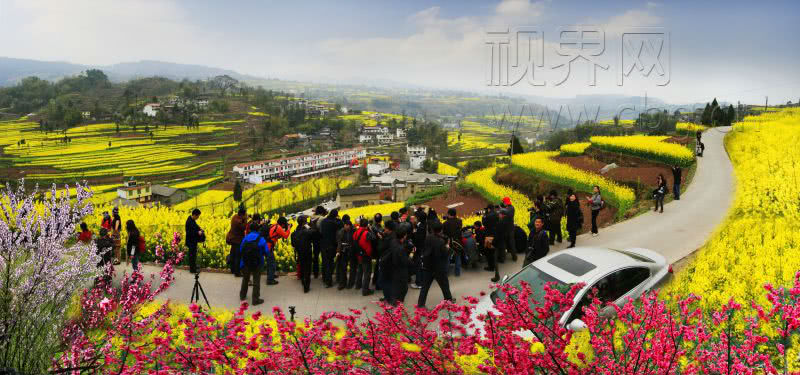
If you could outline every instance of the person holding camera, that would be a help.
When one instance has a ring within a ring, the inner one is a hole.
[[[506,248],[511,254],[511,258],[513,262],[517,262],[517,258],[516,243],[514,233],[514,228],[515,208],[512,203],[511,199],[509,197],[505,197],[501,200],[507,215],[510,219],[510,226],[507,222],[505,226],[506,227],[505,240]],[[506,257],[503,255],[503,259]]]
[[[336,232],[336,241],[337,245],[336,252],[336,280],[338,284],[338,290],[342,290],[348,287],[352,288],[357,267],[357,261],[353,253],[353,238],[354,230],[349,215],[343,215],[342,220],[342,227]],[[350,264],[351,272],[351,276],[348,281],[348,275],[347,268]]]
[[[373,247],[375,239],[373,233],[370,229],[368,220],[362,217],[359,222],[359,227],[353,235],[353,242],[356,248],[356,251],[359,262],[359,266],[355,281],[355,288],[362,290],[362,295],[367,296],[375,293],[370,287],[370,282],[372,271],[372,261],[374,254]]]
[[[386,222],[386,233],[384,236],[385,246],[383,255],[379,261],[385,279],[384,286],[385,301],[391,305],[396,305],[404,302],[408,289],[409,272],[413,264],[411,257],[412,246],[408,240],[408,233],[402,230],[397,230],[397,225],[392,221]]]
[[[462,220],[457,217],[457,212],[455,208],[450,208],[448,211],[448,216],[443,225],[442,225],[445,238],[447,239],[448,243],[457,242],[457,245],[449,246],[453,252],[454,264],[455,262],[454,274],[457,278],[461,274],[463,251],[456,251],[463,248],[460,243],[461,239],[461,234],[463,226]],[[436,235],[435,234],[435,230],[431,231]]]
[[[334,209],[329,212],[326,218],[322,219],[319,224],[320,236],[320,242],[322,249],[322,276],[323,282],[326,288],[333,288],[334,261],[336,257],[338,245],[336,240],[337,232],[344,226],[338,216],[338,209]]]
[[[291,226],[286,218],[282,216],[278,218],[277,223],[271,226],[263,225],[260,229],[267,240],[270,249],[275,249],[278,241],[282,239],[288,239],[291,231]],[[277,266],[274,251],[269,251],[266,258],[267,278],[266,285],[277,285],[279,281],[275,280]]]
[[[197,248],[199,243],[205,242],[205,234],[204,232],[197,223],[197,221],[201,214],[199,209],[195,208],[187,219],[185,225],[186,238],[185,242],[188,249],[188,258],[190,273],[198,273],[197,266]]]
[[[374,217],[369,229],[373,236],[372,247],[373,251],[372,258],[377,260],[381,258],[384,245],[384,236],[385,234],[383,226],[383,218],[382,214],[378,213],[373,216]],[[375,290],[382,290],[383,285],[382,282],[381,267],[380,262],[376,262],[374,266],[372,282],[375,287]]]
[[[314,277],[315,279],[319,278],[320,272],[320,261],[323,251],[321,238],[320,225],[321,221],[328,215],[328,211],[322,206],[317,206],[315,209],[313,214],[309,220],[309,225],[312,235],[313,253],[312,264]]]
[[[297,220],[298,228],[291,235],[291,243],[297,254],[298,262],[298,266],[300,273],[300,278],[304,293],[308,293],[310,290],[310,282],[312,270],[312,245],[311,232],[307,222],[308,218],[304,215],[301,215]]]
[[[238,256],[239,252],[239,248],[243,239],[245,236],[245,232],[247,225],[247,219],[246,210],[243,205],[239,207],[237,214],[233,215],[231,219],[230,229],[226,236],[226,243],[231,246],[229,255],[230,259],[230,270],[235,277],[241,277],[241,274],[239,270],[239,266],[240,262]]]
[[[453,300],[449,286],[448,273],[448,267],[450,251],[448,244],[449,239],[442,234],[443,229],[441,224],[435,223],[432,227],[432,231],[431,235],[427,236],[422,253],[422,269],[423,281],[417,304],[417,308],[425,308],[427,295],[434,279],[436,280],[443,293],[444,299],[449,300]]]
[[[655,207],[654,211],[659,211],[659,205],[660,207],[660,213],[663,213],[663,202],[668,190],[667,187],[666,182],[662,174],[659,174],[657,178],[657,188],[653,191],[653,195],[655,202]]]
[[[557,240],[558,244],[563,242],[561,226],[562,218],[564,214],[564,207],[562,202],[555,190],[551,190],[548,197],[549,225],[549,235],[550,245],[554,245]]]
[[[571,191],[568,194],[566,207],[567,223],[567,229],[569,236],[568,241],[569,239],[570,244],[567,248],[574,248],[576,243],[577,233],[583,225],[583,221],[584,219],[583,214],[580,208],[580,203],[575,193]]]

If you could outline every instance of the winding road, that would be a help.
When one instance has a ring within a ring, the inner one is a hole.
[[[732,165],[724,148],[723,139],[730,128],[713,128],[702,135],[706,147],[704,156],[698,159],[697,171],[691,184],[679,200],[665,204],[664,213],[649,212],[605,228],[601,228],[599,236],[595,237],[585,234],[578,237],[577,246],[601,246],[613,248],[643,247],[654,250],[664,255],[671,264],[689,255],[704,244],[719,224],[724,220],[733,201],[735,182]],[[314,318],[326,311],[345,311],[366,307],[370,312],[379,310],[376,304],[380,292],[368,297],[361,296],[360,291],[328,289],[324,288],[320,279],[312,279],[311,292],[303,295],[300,283],[293,275],[278,278],[280,284],[275,286],[265,286],[262,274],[261,298],[267,302],[254,308],[269,313],[275,305],[287,312],[289,306],[296,306],[297,316]],[[213,307],[236,309],[240,306],[239,295],[240,280],[228,273],[201,273],[201,283]],[[481,291],[488,291],[491,274],[480,269],[476,270],[467,270],[459,277],[450,276],[451,291],[458,300],[463,296],[478,296]],[[193,275],[184,270],[177,270],[175,283],[160,297],[177,302],[188,303],[194,283]],[[444,298],[435,282],[429,293],[427,306],[433,306]],[[515,263],[508,261],[501,265],[501,274],[510,274],[520,269],[522,264],[522,257]],[[419,291],[410,288],[405,301],[408,307],[416,303]],[[158,274],[160,267],[144,266],[145,274]],[[567,244],[556,244],[550,251],[562,250]]]

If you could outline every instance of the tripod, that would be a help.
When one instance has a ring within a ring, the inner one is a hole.
[[[190,301],[190,303],[200,302],[200,297],[201,295],[210,309],[210,304],[208,300],[201,284],[199,280],[199,272],[194,274],[195,281]]]

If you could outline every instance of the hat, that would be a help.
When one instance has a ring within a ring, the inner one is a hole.
[[[511,205],[511,201],[509,197],[504,197],[502,200],[502,202],[506,205]]]

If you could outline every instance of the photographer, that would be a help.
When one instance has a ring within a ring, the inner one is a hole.
[[[403,231],[396,231],[396,225],[391,221],[386,224],[389,234],[384,236],[386,240],[385,244],[384,255],[380,260],[382,264],[383,271],[386,275],[386,283],[384,286],[385,301],[389,304],[393,305],[404,302],[408,289],[409,272],[413,264],[411,260],[411,254],[412,246],[408,240],[408,233]]]
[[[488,264],[485,271],[496,272],[497,268],[497,260],[495,256],[494,239],[496,235],[496,231],[499,221],[499,217],[493,204],[489,204],[486,209],[486,213],[483,217],[483,223],[485,227],[484,246],[485,255]]]
[[[199,243],[205,242],[205,232],[198,226],[197,221],[201,214],[200,210],[195,208],[187,219],[185,224],[186,240],[185,242],[188,249],[188,258],[190,273],[198,273],[196,261],[197,257],[197,248]]]
[[[414,282],[410,287],[414,289],[420,289],[423,282],[423,278],[421,270],[422,256],[422,252],[427,234],[426,230],[426,226],[420,219],[419,210],[416,214],[409,216],[410,220],[410,226],[411,230],[409,235],[415,248],[413,260],[414,266],[412,273],[414,274]]]
[[[445,237],[442,233],[443,228],[441,224],[436,223],[432,225],[432,233],[426,239],[422,254],[422,264],[423,284],[418,298],[417,307],[424,308],[426,303],[427,295],[434,279],[436,280],[443,293],[444,299],[449,300],[453,300],[449,286],[448,275],[447,277],[450,252],[448,244],[450,239]]]
[[[370,288],[370,281],[372,270],[372,259],[374,255],[373,246],[374,240],[374,235],[369,228],[369,223],[367,219],[362,217],[359,223],[359,227],[353,235],[353,242],[356,247],[357,256],[359,260],[359,267],[355,281],[355,288],[362,288],[362,295],[367,296],[375,293]]]
[[[355,256],[353,248],[353,238],[354,230],[349,215],[342,216],[342,228],[337,231],[336,236],[336,241],[337,245],[336,252],[336,280],[338,284],[338,291],[349,287],[352,289],[357,268],[357,259]],[[349,281],[347,269],[349,263],[351,269]]]
[[[270,249],[273,249],[273,251],[268,252],[267,257],[267,278],[266,285],[277,285],[279,281],[275,280],[277,267],[274,253],[278,240],[289,238],[291,229],[291,227],[288,223],[288,220],[282,216],[276,221],[278,222],[270,227],[265,235],[269,244]],[[267,226],[263,226],[262,231],[266,230]]]
[[[230,228],[226,236],[226,243],[231,246],[229,255],[230,259],[230,270],[235,277],[241,277],[239,266],[240,263],[238,258],[239,248],[244,237],[247,224],[247,220],[246,211],[243,205],[239,207],[237,214],[232,216],[231,221]]]
[[[320,258],[323,251],[321,241],[320,223],[329,212],[322,206],[316,206],[314,213],[309,220],[309,225],[312,235],[313,252],[312,263],[314,278],[319,278],[320,272]]]
[[[563,204],[555,190],[551,190],[548,197],[548,205],[547,205],[549,213],[549,235],[550,245],[554,245],[557,240],[559,244],[563,242],[561,223],[564,212],[564,208]]]
[[[510,252],[512,257],[512,261],[517,262],[517,255],[514,232],[514,228],[515,208],[512,203],[511,199],[508,197],[504,197],[502,201],[505,210],[511,221],[510,225],[506,224],[505,241],[506,245],[506,249]],[[505,255],[502,257],[505,258]]]
[[[376,290],[383,290],[384,298],[388,302],[396,295],[394,289],[393,269],[391,269],[387,260],[392,257],[391,248],[393,243],[397,241],[396,233],[397,229],[397,223],[391,220],[385,222],[378,248],[378,253],[375,276],[378,280]],[[403,284],[407,290],[408,282],[408,277]]]
[[[307,216],[301,215],[297,220],[298,227],[291,236],[291,243],[297,253],[299,273],[304,293],[308,293],[310,290],[310,283],[312,268],[311,269],[312,255],[312,249],[311,232],[307,223]]]
[[[334,261],[337,253],[337,232],[343,227],[342,222],[338,216],[338,209],[334,209],[319,223],[320,237],[320,242],[322,249],[322,274],[323,282],[326,288],[331,288],[333,285]]]
[[[378,213],[374,215],[372,223],[368,228],[372,235],[372,248],[373,250],[372,259],[380,259],[384,234],[383,223],[383,218],[382,214]],[[380,264],[376,262],[373,272],[372,282],[375,287],[375,290],[381,290],[383,285],[382,284]]]
[[[659,205],[660,207],[660,213],[664,213],[663,212],[664,199],[668,191],[667,185],[663,175],[659,174],[657,178],[657,188],[652,192],[655,202],[655,207],[654,211],[659,211]]]
[[[444,235],[447,239],[451,249],[453,252],[453,257],[455,262],[454,273],[455,277],[459,277],[461,273],[463,252],[463,248],[460,243],[463,224],[461,219],[457,218],[457,212],[455,208],[450,208],[448,211],[448,216],[443,226]],[[451,244],[455,241],[456,245]]]

